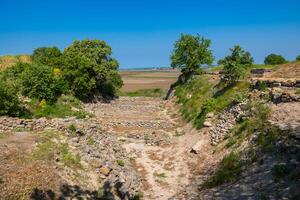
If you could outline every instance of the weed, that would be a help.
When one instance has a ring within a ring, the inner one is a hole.
[[[95,140],[93,138],[89,137],[87,141],[87,144],[90,145],[94,145],[95,144]]]
[[[166,178],[167,177],[165,173],[161,172],[163,173],[160,173],[156,171],[153,173],[154,177],[161,178]]]
[[[65,142],[64,144],[62,144],[58,147],[60,152],[62,161],[66,166],[71,167],[81,168],[83,167],[80,162],[81,162],[81,158],[80,158],[79,154],[74,155],[69,151],[68,146]]]
[[[124,167],[125,166],[125,162],[122,160],[118,160],[116,161],[119,166]]]
[[[77,129],[75,125],[74,124],[70,124],[72,125],[69,125],[68,130],[69,128],[69,131],[73,132],[71,133],[76,133]]]

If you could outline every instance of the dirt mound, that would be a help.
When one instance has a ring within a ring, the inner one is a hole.
[[[273,78],[300,78],[300,61],[296,61],[298,62],[293,62],[281,65],[280,65],[276,67],[275,68],[274,72],[270,74],[270,77]]]

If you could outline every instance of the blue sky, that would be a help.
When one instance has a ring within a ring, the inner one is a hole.
[[[147,1],[137,0],[113,0],[109,1],[93,0],[43,0],[0,0],[0,55],[12,54],[31,53],[33,49],[42,46],[57,46],[62,50],[76,39],[103,39],[113,48],[113,55],[119,60],[121,68],[142,67],[169,66],[170,62],[169,58],[174,43],[181,33],[200,34],[212,40],[212,47],[216,60],[229,53],[229,48],[236,44],[240,44],[244,48],[252,53],[257,63],[261,63],[266,55],[273,52],[281,54],[292,61],[300,52],[300,0],[253,0],[249,1],[235,0],[212,0],[208,1],[194,0],[177,1],[165,0],[151,0]]]

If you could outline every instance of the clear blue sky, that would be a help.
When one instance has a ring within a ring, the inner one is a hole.
[[[266,55],[273,52],[281,54],[291,60],[300,54],[300,0],[294,0],[204,0],[184,0],[180,1],[172,0],[109,0],[27,0],[1,0],[0,5],[0,55],[13,54],[31,53],[33,49],[42,46],[57,46],[62,49],[77,39],[103,39],[113,48],[113,54],[118,60],[122,68],[138,67],[169,66],[170,62],[169,58],[175,40],[179,37],[180,33],[200,34],[212,40],[212,47],[216,60],[229,53],[228,49],[235,44],[239,44],[252,53],[256,62],[261,63]]]

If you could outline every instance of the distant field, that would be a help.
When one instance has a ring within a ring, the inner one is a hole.
[[[179,75],[179,71],[171,70],[159,70],[155,71],[121,71],[121,75],[124,83],[124,85],[121,90],[124,92],[134,91],[144,89],[150,89],[159,88],[164,90],[169,88],[172,83],[174,83]]]

